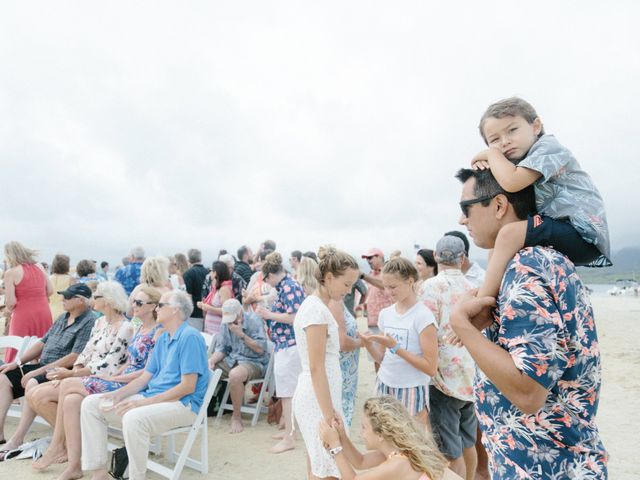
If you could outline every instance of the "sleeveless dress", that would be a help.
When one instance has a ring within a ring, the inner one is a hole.
[[[54,292],[49,298],[49,304],[52,316],[52,321],[56,321],[61,314],[65,313],[62,301],[64,297],[56,292],[66,290],[70,286],[71,278],[70,274],[52,274],[50,277],[53,287]]]
[[[211,335],[218,335],[221,330],[221,326],[222,316],[211,312],[206,311],[204,319],[204,332]],[[214,287],[204,301],[206,303],[214,307],[219,308],[223,307],[220,298],[220,292],[223,287],[227,287],[232,288],[232,284],[231,280],[223,282],[217,292]]]
[[[340,365],[343,379],[342,388],[342,407],[347,427],[351,427],[355,403],[358,380],[358,367],[359,363],[360,349],[358,348],[349,352],[340,352]],[[357,338],[357,322],[345,305],[344,312],[344,318],[346,330],[346,334],[350,337]]]
[[[52,317],[46,289],[47,281],[45,273],[37,265],[31,264],[23,264],[23,278],[15,287],[16,304],[12,314],[8,335],[24,336],[36,336],[40,338],[49,330],[52,324]],[[4,361],[8,363],[13,361],[17,352],[15,349],[7,349]]]
[[[121,373],[125,375],[143,369],[144,369],[148,358],[155,344],[154,335],[160,326],[156,326],[151,331],[141,335],[139,329],[128,348],[128,367]],[[82,378],[82,383],[89,394],[93,394],[109,392],[120,388],[126,383],[109,381],[93,376],[86,376]]]
[[[340,473],[335,461],[324,447],[318,432],[318,427],[323,417],[313,389],[310,371],[306,327],[313,325],[327,325],[328,331],[326,348],[325,365],[333,408],[339,415],[342,410],[342,378],[339,359],[339,335],[337,323],[327,306],[316,296],[308,296],[300,307],[294,321],[294,329],[302,366],[292,403],[293,411],[304,441],[310,461],[312,474],[318,477],[335,477],[340,478]]]

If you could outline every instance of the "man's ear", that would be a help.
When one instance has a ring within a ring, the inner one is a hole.
[[[500,220],[504,218],[508,211],[509,207],[509,202],[507,198],[504,194],[499,194],[495,197],[496,203],[495,201],[496,209],[496,219]]]

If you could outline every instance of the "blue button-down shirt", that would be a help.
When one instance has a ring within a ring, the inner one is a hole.
[[[209,376],[207,357],[207,349],[202,335],[185,321],[178,329],[172,337],[166,332],[159,336],[145,370],[153,375],[145,390],[141,394],[147,398],[165,392],[179,384],[183,375],[198,374],[195,391],[179,400],[186,406],[191,406],[192,411],[197,413],[201,406],[208,386]]]
[[[251,363],[260,366],[264,375],[266,366],[269,361],[269,355],[265,330],[262,319],[256,314],[252,312],[248,313],[245,311],[242,326],[242,330],[245,335],[255,341],[262,348],[263,352],[258,353],[251,349],[239,336],[235,335],[230,332],[227,324],[222,325],[220,336],[215,351],[225,353],[225,361],[230,368],[240,363]]]

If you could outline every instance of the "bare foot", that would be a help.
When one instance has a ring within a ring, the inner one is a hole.
[[[44,470],[49,466],[53,464],[61,464],[67,462],[67,452],[64,448],[52,450],[51,445],[41,457],[32,464],[32,468],[36,470]]]
[[[271,453],[278,454],[294,449],[295,445],[292,436],[286,435],[282,440],[268,450]]]
[[[14,439],[9,439],[4,445],[3,443],[1,450],[6,451],[14,450],[21,446],[23,442],[19,442],[12,440]]]
[[[231,420],[231,424],[230,428],[229,433],[233,434],[242,432],[243,430],[243,425],[241,420],[232,417]]]
[[[102,469],[94,471],[93,476],[92,474],[91,480],[112,480],[112,477],[108,474],[106,470]]]
[[[83,477],[83,471],[78,467],[68,466],[60,475],[57,480],[77,480]]]
[[[284,422],[282,422],[278,424],[278,429],[280,430],[284,430],[286,427]]]
[[[285,436],[285,432],[282,431],[282,432],[277,433],[273,435],[272,436],[271,438],[275,440],[282,440]]]

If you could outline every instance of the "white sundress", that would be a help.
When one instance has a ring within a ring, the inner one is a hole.
[[[310,296],[305,299],[297,313],[294,322],[295,335],[301,360],[302,368],[292,402],[294,414],[304,441],[310,461],[312,474],[318,477],[340,477],[340,473],[335,461],[324,447],[320,438],[318,428],[323,417],[313,389],[309,365],[308,345],[305,328],[311,325],[328,325],[328,335],[326,347],[325,365],[333,408],[344,418],[342,411],[342,375],[339,360],[339,335],[337,323],[327,306],[316,296]]]

